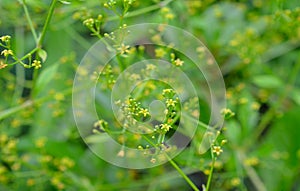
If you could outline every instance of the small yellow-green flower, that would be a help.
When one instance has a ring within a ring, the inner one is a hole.
[[[234,116],[236,114],[230,110],[231,109],[225,108],[221,110],[221,114],[223,115],[225,119],[228,119]]]
[[[169,13],[170,11],[171,10],[167,7],[163,7],[161,10],[162,13]]]
[[[259,164],[259,159],[256,157],[251,157],[249,158],[248,158],[243,161],[244,165],[249,166],[255,166]]]
[[[146,70],[150,70],[148,71],[156,69],[156,66],[152,64],[147,64],[146,66]]]
[[[167,107],[171,107],[169,106],[175,107],[175,105],[177,102],[175,100],[171,99],[167,99],[166,101]]]
[[[34,185],[35,184],[35,180],[31,178],[29,179],[28,179],[26,183],[28,187],[29,186],[30,187]]]
[[[213,153],[217,153],[216,154],[218,157],[223,151],[221,147],[219,146],[213,146]]]
[[[129,45],[125,45],[122,43],[120,47],[116,49],[120,52],[121,56],[122,55],[129,52],[130,45],[129,47]]]
[[[37,60],[34,60],[32,64],[33,67],[35,67],[35,69],[38,69],[42,67],[41,62]]]
[[[228,141],[225,139],[221,141],[221,145],[225,145]]]
[[[42,137],[38,138],[35,142],[35,146],[38,148],[43,148],[44,147],[47,140],[45,137]]]
[[[141,114],[145,117],[149,115],[150,114],[148,110],[148,109],[141,108],[139,112],[139,114]]]
[[[173,127],[168,124],[161,124],[160,127],[162,130],[166,131],[166,132],[170,130],[170,128],[171,128]]]
[[[16,148],[17,142],[16,140],[12,139],[10,140],[9,140],[6,146],[8,150],[11,150]]]
[[[173,89],[164,89],[163,92],[163,94],[166,94],[173,93]]]
[[[165,16],[166,19],[170,19],[170,20],[174,19],[175,15],[172,13],[167,13]]]
[[[95,22],[93,18],[90,18],[83,21],[83,23],[84,25],[90,28],[91,26],[92,28]]]
[[[155,50],[155,55],[157,58],[161,58],[165,56],[166,53],[164,49],[160,48],[156,49]]]
[[[230,184],[231,182],[231,185],[235,187],[240,185],[241,184],[241,180],[237,177],[236,177],[232,179],[231,178]]]
[[[0,39],[2,42],[8,42],[11,38],[11,36],[7,35],[3,36],[1,36]]]
[[[177,66],[182,66],[184,62],[185,61],[183,61],[178,58],[176,60],[175,59],[173,63]]]
[[[130,75],[130,79],[135,80],[140,80],[141,78],[142,77],[138,74],[137,74],[134,73]]]
[[[8,55],[13,55],[13,54],[12,50],[10,50],[6,49],[2,51],[1,54],[2,56],[3,54],[6,58]]]

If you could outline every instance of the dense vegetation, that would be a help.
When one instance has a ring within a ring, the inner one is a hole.
[[[0,0],[0,90],[1,94],[0,109],[0,190],[160,190],[237,190],[280,191],[285,190],[300,191],[300,117],[300,3],[296,0],[285,1],[281,0],[266,1],[260,0],[223,1],[209,0],[116,0]],[[149,39],[139,39],[139,44],[131,45],[128,39],[148,33]],[[195,46],[198,41],[187,40],[189,35],[179,31],[185,31],[202,41],[205,45]],[[139,30],[131,25],[155,22],[145,28]],[[221,95],[218,107],[211,107],[214,98]],[[110,137],[121,146],[119,150],[109,142]],[[136,88],[126,94],[132,84],[138,82]],[[204,72],[198,68],[203,62],[207,68]],[[95,96],[84,97],[86,92],[95,92]],[[171,139],[175,134],[180,143]],[[111,53],[115,56],[111,59],[105,57]],[[195,54],[198,62],[190,58]],[[99,118],[91,114],[95,110]],[[106,58],[108,63],[102,63]]]

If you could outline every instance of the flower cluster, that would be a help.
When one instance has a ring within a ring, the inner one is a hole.
[[[172,20],[176,17],[175,16],[170,9],[171,8],[165,7],[164,6],[161,10],[161,13],[164,19],[166,19],[166,21]]]
[[[3,47],[4,49],[1,53],[1,54],[4,58],[4,63],[1,59],[0,62],[0,69],[2,69],[8,66],[8,64],[7,64],[9,56],[12,57],[14,56],[14,52],[11,50],[10,39],[11,41],[11,36],[7,35],[5,35],[0,37],[0,47]]]
[[[36,69],[42,68],[41,61],[38,60],[41,59],[42,59],[43,63],[45,61],[47,56],[47,52],[44,50],[40,48],[38,48],[34,50],[30,53],[26,55],[21,58],[17,58],[14,52],[11,48],[11,36],[7,35],[0,37],[0,47],[2,47],[5,49],[3,50],[2,50],[0,55],[4,57],[4,61],[0,60],[0,69],[6,68],[9,64],[13,65],[17,63],[19,63],[25,67],[26,68],[30,68],[34,67]],[[36,54],[36,59],[32,61],[32,54]],[[11,63],[7,63],[11,60],[15,61]],[[27,65],[25,61],[26,59],[28,60],[28,64]]]
[[[221,114],[223,115],[225,119],[228,119],[236,115],[235,114],[235,113],[230,110],[231,109],[225,108],[221,110]]]
[[[6,134],[2,133],[1,135],[0,133],[0,148],[1,146],[0,155],[0,159],[3,163],[4,164],[5,163],[6,165],[0,165],[0,184],[4,184],[10,181],[7,173],[12,170],[12,171],[16,171],[20,169],[21,165],[20,161],[18,160],[17,147],[18,140],[14,138],[9,136]]]
[[[131,97],[127,98],[129,99],[124,100],[126,101],[121,105],[121,111],[122,109],[123,113],[127,119],[132,119],[130,120],[131,122],[133,118],[134,119],[142,120],[147,118],[150,117],[150,114],[149,110],[142,107],[140,102],[139,102],[135,99]]]
[[[38,69],[42,67],[41,62],[42,61],[34,60],[32,64],[32,66],[36,69]]]
[[[98,81],[99,79],[99,82],[101,82],[103,90],[104,89],[112,89],[112,88],[114,85],[116,81],[116,76],[115,78],[116,71],[114,71],[114,69],[111,65],[107,65],[102,69],[102,73],[101,71]]]
[[[103,15],[99,14],[96,18],[93,18],[91,17],[84,20],[83,19],[83,23],[92,33],[92,35],[100,37],[101,28],[101,24],[102,24],[104,20],[103,19]]]
[[[103,7],[110,9],[114,9],[117,3],[115,0],[110,0],[102,5],[105,6]]]
[[[178,67],[183,65],[184,64],[184,60],[183,62],[180,58],[176,58],[175,60],[175,54],[173,53],[171,53],[171,63],[176,66],[178,66]]]

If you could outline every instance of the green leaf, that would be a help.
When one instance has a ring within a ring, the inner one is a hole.
[[[300,89],[294,89],[291,93],[290,97],[292,97],[290,98],[294,100],[293,101],[299,105],[300,105]]]
[[[270,88],[272,89],[281,87],[283,84],[283,82],[278,78],[274,76],[270,75],[262,75],[258,76],[255,76],[252,80],[252,82],[256,85],[261,88]]]
[[[34,96],[38,95],[43,89],[47,87],[47,85],[53,78],[57,70],[59,65],[57,64],[55,64],[43,70],[40,75],[38,79],[37,80],[33,93]]]
[[[41,49],[39,49],[37,53],[38,55],[42,60],[42,62],[45,62],[47,58],[47,52],[45,50]]]

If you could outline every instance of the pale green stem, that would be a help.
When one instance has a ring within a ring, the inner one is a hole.
[[[21,0],[23,1],[21,2],[25,13],[26,18],[29,24],[29,26],[33,36],[36,43],[37,45],[38,41],[38,38],[36,32],[34,28],[34,26],[32,22],[32,20],[29,13],[26,5],[25,0]]]
[[[266,187],[265,186],[260,178],[257,174],[255,170],[250,166],[243,163],[243,161],[244,161],[246,157],[244,153],[243,152],[239,152],[238,155],[240,162],[241,163],[242,163],[245,170],[248,176],[253,184],[256,188],[256,190],[263,191],[267,191]]]
[[[25,82],[25,72],[24,67],[20,65],[16,65],[16,84],[13,96],[12,95],[12,99],[11,106],[16,104],[19,98],[21,98]],[[16,55],[23,55],[24,51],[24,31],[23,27],[19,26],[15,28],[16,38],[17,43],[18,41],[18,45],[16,48]]]
[[[10,116],[16,113],[24,110],[30,107],[32,107],[36,104],[40,104],[45,102],[46,101],[50,100],[54,97],[52,95],[50,96],[46,96],[39,99],[33,100],[29,100],[25,102],[21,105],[7,109],[1,112],[0,113],[0,120],[1,120]],[[61,92],[64,95],[68,95],[72,93],[73,88],[71,88]],[[78,90],[80,90],[79,88]]]

